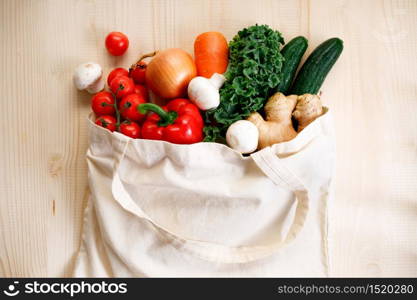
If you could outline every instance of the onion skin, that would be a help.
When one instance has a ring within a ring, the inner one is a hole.
[[[187,95],[187,87],[192,78],[197,76],[196,66],[190,54],[181,49],[175,48],[170,49],[167,49],[160,52],[153,58],[147,67],[146,74],[146,85],[158,96],[165,99],[179,98]]]

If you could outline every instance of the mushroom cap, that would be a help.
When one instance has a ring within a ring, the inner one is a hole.
[[[253,152],[257,149],[259,136],[259,132],[257,127],[251,122],[246,120],[240,120],[230,125],[226,133],[226,139],[229,146],[233,149],[241,153],[245,154]]]
[[[195,104],[202,110],[206,110],[218,107],[220,103],[220,97],[219,92],[217,88],[211,84],[210,80],[204,77],[199,76],[193,78],[190,82],[188,86],[188,95],[191,101]]]
[[[102,77],[102,69],[100,65],[96,63],[92,62],[88,62],[80,65],[75,69],[73,76],[73,80],[74,84],[79,90],[83,90],[87,88],[93,84]]]
[[[95,94],[103,90],[105,86],[104,80],[100,78],[93,84],[86,88],[86,91],[90,93],[91,94]]]

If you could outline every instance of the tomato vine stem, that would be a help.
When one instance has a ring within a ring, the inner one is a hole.
[[[154,55],[158,54],[158,51],[156,51],[142,55],[136,63],[132,64],[131,69],[134,69],[142,60],[146,58],[156,56]]]
[[[120,90],[124,90],[123,89],[122,85],[120,85],[116,92],[117,93],[112,93],[113,96],[115,101],[114,102],[114,106],[116,114],[116,120],[117,120],[116,124],[116,128],[119,133],[120,131],[120,113],[117,104],[117,95]]]

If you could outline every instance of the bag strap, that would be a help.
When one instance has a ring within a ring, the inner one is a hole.
[[[156,229],[164,238],[169,240],[171,245],[205,260],[221,263],[244,263],[260,259],[269,256],[294,239],[304,225],[308,209],[308,203],[309,201],[308,192],[298,179],[286,168],[282,164],[277,156],[273,154],[271,148],[266,148],[256,153],[251,156],[259,168],[276,184],[286,186],[294,193],[297,204],[293,221],[286,235],[283,239],[278,239],[271,243],[266,245],[250,246],[238,246],[234,247],[207,241],[193,239],[179,235],[159,224],[145,213],[133,200],[124,187],[119,175],[119,167],[125,156],[130,143],[128,138],[126,143],[118,161],[115,162],[112,184],[112,193],[115,200],[126,210],[138,217],[146,221]]]
[[[295,192],[300,191],[306,190],[304,185],[283,163],[277,156],[275,152],[273,147],[266,147],[260,151],[254,152],[251,156],[254,161],[257,165],[264,173],[267,177],[277,185],[285,185],[291,190]]]

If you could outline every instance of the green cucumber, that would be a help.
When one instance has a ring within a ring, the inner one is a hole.
[[[328,73],[339,57],[343,49],[343,41],[338,38],[331,38],[319,45],[309,56],[301,68],[290,90],[290,94],[300,95],[308,93],[311,94],[317,94],[319,91]]]
[[[299,36],[294,38],[289,42],[282,48],[281,53],[284,57],[285,60],[281,71],[282,73],[282,78],[276,90],[277,91],[287,95],[287,93],[290,88],[295,75],[299,64],[308,46],[308,42],[306,38],[302,36]]]

